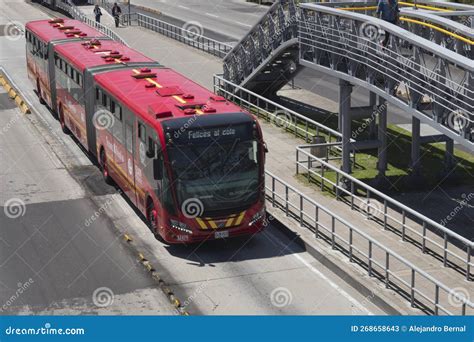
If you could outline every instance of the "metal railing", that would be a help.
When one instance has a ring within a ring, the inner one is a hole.
[[[298,146],[296,150],[296,173],[300,174],[302,170],[307,174],[308,180],[319,182],[322,190],[326,189],[328,186],[334,189],[338,200],[344,198],[350,205],[352,210],[356,209],[364,213],[370,219],[380,222],[385,230],[390,230],[401,236],[402,240],[411,242],[425,253],[430,252],[436,254],[445,267],[450,267],[464,274],[467,280],[472,281],[473,277],[471,270],[474,264],[471,260],[471,256],[474,251],[474,242],[467,239],[390,197],[361,181],[342,171],[337,167],[330,164],[326,158],[318,158],[306,150],[322,146],[322,144]],[[328,177],[328,173],[336,177]],[[366,193],[361,196],[360,192]]]
[[[213,55],[222,58],[232,49],[232,46],[204,36],[203,35],[172,24],[170,24],[161,20],[144,15],[140,13],[135,13],[137,25],[161,34],[167,37],[178,41],[192,47]]]
[[[271,55],[273,51],[289,40],[297,38],[297,22],[298,12],[295,0],[277,0],[269,9],[265,15],[252,27],[247,35],[242,38],[224,59],[224,77],[232,82],[240,84],[244,80],[253,73],[256,68]]]
[[[168,23],[159,19],[148,16],[141,13],[132,13],[128,14],[123,14],[120,19],[122,24],[126,26],[131,25],[137,25],[146,29],[153,31],[197,49],[218,57],[223,58],[232,49],[231,45],[209,38],[203,35],[202,32],[197,32],[203,28],[198,27],[198,31],[189,30],[184,27],[182,27]],[[112,2],[105,0],[89,0],[89,3],[97,3],[111,12],[112,6]]]
[[[300,4],[301,12],[299,22],[300,48],[300,64],[326,72],[355,84],[364,86],[425,122],[427,122],[444,134],[469,148],[474,149],[474,64],[472,60],[382,20],[359,14],[314,4]],[[383,49],[378,43],[378,39],[364,34],[364,29],[369,26],[381,28],[390,35],[388,47]],[[396,89],[405,88],[408,96],[405,100],[395,95]],[[427,97],[431,100],[426,107],[422,100]]]
[[[348,258],[350,262],[354,262],[366,269],[369,277],[375,277],[384,283],[387,289],[391,289],[402,295],[410,302],[412,307],[416,307],[436,315],[443,314],[451,315],[460,314],[464,315],[473,313],[474,305],[465,295],[449,288],[445,285],[365,233],[318,203],[287,183],[266,170],[266,198],[273,207],[284,211],[286,216],[296,221],[302,227],[310,229],[314,234],[315,238],[330,245],[335,250],[339,251]]]
[[[56,7],[57,7],[70,15],[74,19],[78,20],[96,29],[106,35],[112,39],[125,45],[127,45],[125,41],[117,34],[109,28],[89,18],[85,15],[73,4],[71,0],[64,0],[56,2]]]
[[[215,93],[224,97],[228,100],[246,109],[265,121],[270,122],[299,138],[303,139],[307,142],[313,142],[316,137],[324,137],[328,142],[342,140],[342,134],[316,121],[310,119],[300,114],[262,96],[248,90],[227,80],[221,75],[214,75],[214,84],[213,89]]]

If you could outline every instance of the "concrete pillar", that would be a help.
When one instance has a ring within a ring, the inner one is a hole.
[[[340,131],[343,135],[342,142],[342,171],[347,173],[351,173],[351,163],[350,156],[351,150],[350,141],[352,132],[351,123],[351,117],[350,113],[351,103],[350,98],[351,100],[352,85],[348,82],[340,79],[339,84],[340,88],[339,99],[339,115]]]
[[[378,149],[378,161],[377,166],[378,172],[378,176],[385,176],[386,171],[387,169],[388,161],[387,157],[388,153],[387,148],[387,109],[388,103],[381,97],[379,97],[379,106],[377,111],[378,113],[378,138],[380,142],[380,146]]]
[[[369,139],[374,140],[376,139],[377,135],[377,119],[376,115],[377,111],[377,96],[374,92],[370,92],[369,97],[369,104],[373,109],[372,113],[371,113],[369,129]]]
[[[412,134],[411,157],[411,167],[413,171],[412,173],[417,175],[420,171],[421,166],[420,153],[421,144],[420,139],[420,120],[416,118],[413,115],[412,120]]]

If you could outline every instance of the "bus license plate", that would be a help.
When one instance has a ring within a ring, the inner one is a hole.
[[[221,239],[229,237],[229,231],[217,231],[219,232],[215,232],[215,238],[217,239]]]

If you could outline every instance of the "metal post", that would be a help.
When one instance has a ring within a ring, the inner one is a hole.
[[[340,91],[339,96],[339,121],[340,125],[339,129],[342,134],[342,171],[346,173],[351,173],[351,163],[350,158],[351,148],[350,144],[351,134],[351,118],[350,114],[351,100],[352,85],[348,82],[340,79],[339,84]]]
[[[378,120],[378,139],[380,142],[380,146],[378,149],[378,164],[377,162],[378,176],[380,177],[384,177],[387,169],[388,160],[387,157],[388,153],[387,152],[387,109],[388,103],[381,97],[379,97]]]
[[[411,167],[413,171],[412,171],[414,175],[418,175],[420,171],[420,144],[421,146],[420,139],[420,120],[414,117],[412,117],[412,135],[411,158]]]

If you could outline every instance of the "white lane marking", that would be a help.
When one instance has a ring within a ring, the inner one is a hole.
[[[181,5],[179,5],[177,6],[183,9],[189,10],[191,8]]]
[[[205,14],[211,17],[218,18],[219,16],[214,14],[208,13],[206,12]]]
[[[365,307],[356,299],[349,294],[338,285],[332,281],[308,262],[301,257],[301,256],[297,254],[293,254],[293,256],[299,260],[308,268],[314,273],[316,274],[325,281],[333,288],[352,303],[353,304],[360,310],[368,315],[374,315],[370,310]]]
[[[273,236],[276,242],[285,249],[289,250],[296,259],[297,259],[313,272],[321,278],[333,288],[353,304],[360,310],[368,315],[375,315],[370,310],[365,307],[356,299],[335,283],[318,270],[308,262],[304,258],[299,255],[294,253],[292,249],[288,246],[285,246],[274,234],[268,233]]]
[[[237,21],[233,21],[236,23],[247,27],[252,27],[252,25],[251,25]]]

